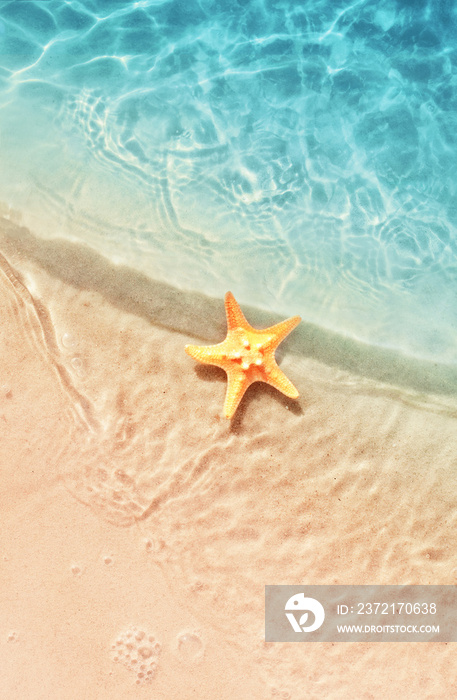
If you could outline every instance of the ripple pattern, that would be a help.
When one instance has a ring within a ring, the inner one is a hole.
[[[271,0],[225,3],[218,0],[145,0],[134,2],[87,0],[2,3],[0,7],[0,198],[24,212],[25,221],[42,234],[78,239],[174,285],[220,296],[231,287],[241,300],[280,312],[301,314],[305,319],[370,342],[398,348],[407,353],[455,363],[457,243],[456,126],[456,10],[452,4],[432,0],[375,2],[360,0],[348,5],[316,0],[301,4]]]

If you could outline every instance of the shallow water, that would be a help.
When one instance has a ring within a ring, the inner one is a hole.
[[[305,353],[283,355],[281,367],[301,391],[296,401],[261,383],[251,386],[231,423],[221,416],[226,382],[221,370],[196,366],[183,350],[187,341],[196,342],[186,326],[213,336],[225,326],[222,303],[168,288],[73,244],[28,240],[26,232],[4,221],[0,227],[1,365],[0,399],[3,429],[0,456],[0,480],[5,502],[1,532],[7,604],[0,614],[0,637],[4,638],[8,697],[36,697],[37,677],[44,697],[133,697],[186,698],[190,696],[236,698],[347,698],[357,686],[361,697],[384,698],[387,686],[395,697],[452,697],[456,662],[450,645],[393,644],[269,644],[264,641],[264,583],[456,583],[456,402],[437,381],[435,397],[412,373],[405,384],[405,363],[380,380],[379,369],[392,365],[392,352],[367,349],[364,376]],[[327,341],[334,352],[336,339],[320,338],[313,335],[322,355]],[[161,321],[172,309],[174,330]],[[34,664],[24,671],[24,659]],[[211,323],[205,326],[209,306]]]
[[[300,313],[304,319],[375,344],[398,348],[409,354],[455,364],[457,233],[455,161],[456,14],[451,5],[435,1],[337,4],[320,0],[303,3],[254,0],[243,2],[145,0],[141,2],[53,0],[46,2],[0,2],[0,200],[21,211],[24,222],[40,234],[84,241],[110,257],[146,271],[153,278],[220,297],[229,288],[244,302],[281,313]]]

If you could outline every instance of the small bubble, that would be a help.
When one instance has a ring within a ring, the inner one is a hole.
[[[182,657],[188,660],[194,660],[201,656],[203,649],[203,644],[198,634],[191,632],[187,632],[181,634],[178,638],[178,649]]]
[[[71,571],[74,576],[78,576],[81,575],[81,568],[77,565],[72,565],[71,567]]]
[[[145,541],[145,548],[147,552],[152,552],[154,548],[154,545],[152,541],[153,540],[147,539]]]
[[[105,555],[104,560],[105,565],[111,565],[113,561],[112,557],[108,556],[106,556]]]
[[[140,656],[144,659],[150,658],[152,656],[153,652],[151,648],[147,646],[143,646],[139,648],[138,652]]]
[[[64,347],[69,349],[73,348],[77,345],[77,341],[75,337],[72,334],[68,333],[64,333],[61,338],[62,344]]]
[[[8,636],[7,641],[10,642],[18,642],[19,640],[19,636],[17,632],[16,631],[12,631]]]
[[[135,639],[138,641],[142,641],[144,638],[146,636],[144,631],[140,631],[135,635]]]
[[[151,643],[155,641],[155,639],[151,634],[148,638],[149,642],[151,642]]]
[[[71,364],[74,369],[79,376],[82,377],[86,374],[82,361],[80,358],[76,356],[71,359]]]

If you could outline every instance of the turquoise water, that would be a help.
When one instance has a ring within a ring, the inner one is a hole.
[[[334,2],[330,0],[299,2],[272,0],[147,0],[140,2],[105,0],[0,1],[0,200],[22,212],[24,222],[39,234],[84,241],[118,262],[127,262],[157,279],[220,297],[230,288],[241,301],[286,314],[299,313],[303,319],[365,341],[442,362],[457,363],[457,17],[454,3],[436,0]]]

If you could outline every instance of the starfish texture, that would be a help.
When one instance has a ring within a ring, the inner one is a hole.
[[[224,407],[224,415],[228,418],[232,418],[247,388],[256,381],[263,381],[276,388],[290,398],[297,398],[299,394],[295,387],[277,365],[275,358],[275,351],[280,342],[302,321],[298,315],[263,330],[257,330],[249,325],[231,291],[224,296],[228,330],[224,341],[216,345],[206,346],[186,345],[185,350],[194,359],[202,363],[215,365],[224,369],[227,374],[228,383]]]

